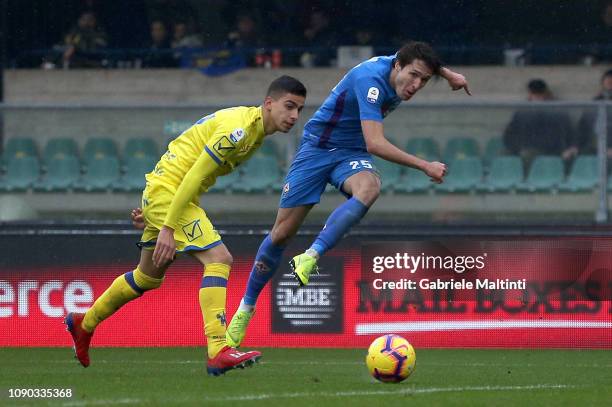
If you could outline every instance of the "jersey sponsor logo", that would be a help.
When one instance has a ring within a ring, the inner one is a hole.
[[[235,130],[230,134],[230,140],[235,143],[239,142],[246,134],[244,130],[245,129],[240,128]]]
[[[234,143],[226,136],[223,136],[214,144],[213,149],[222,157],[223,157],[229,152],[235,149],[236,147]]]
[[[374,87],[370,87],[368,90],[367,96],[367,100],[369,103],[373,103],[373,104],[377,102],[380,92],[378,88]]]

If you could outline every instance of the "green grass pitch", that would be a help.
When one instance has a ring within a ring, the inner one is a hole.
[[[263,349],[264,356],[260,363],[248,369],[231,371],[219,378],[205,375],[204,350],[200,348],[94,348],[91,353],[92,365],[84,370],[72,356],[72,350],[67,348],[1,348],[0,353],[0,406],[44,405],[75,406],[174,406],[308,406],[506,406],[609,406],[612,399],[612,352],[603,350],[417,350],[417,368],[413,375],[401,384],[379,384],[367,374],[364,349]],[[8,397],[8,388],[70,388],[75,393],[71,399],[12,399]]]

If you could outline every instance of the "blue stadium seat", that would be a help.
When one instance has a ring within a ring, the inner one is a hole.
[[[151,158],[159,159],[160,154],[155,141],[149,138],[145,137],[139,138],[131,138],[127,140],[125,145],[123,154],[123,158],[125,162],[133,158],[138,158],[153,157]]]
[[[7,166],[11,160],[15,158],[32,157],[38,157],[38,153],[36,145],[33,139],[28,137],[17,137],[8,139],[5,145],[2,155],[2,159],[3,165]]]
[[[26,191],[40,178],[40,165],[37,157],[31,156],[18,156],[12,158],[7,164],[7,171],[0,185],[0,189],[7,192],[20,191]]]
[[[239,181],[232,186],[235,191],[246,192],[262,192],[276,187],[279,181],[281,175],[276,161],[268,159],[270,157],[260,154],[256,154],[250,158],[241,170],[242,176]]]
[[[519,185],[518,189],[523,192],[551,192],[563,181],[564,173],[562,159],[558,156],[537,156],[534,160],[525,181]]]
[[[494,137],[489,139],[485,146],[485,150],[483,158],[483,163],[485,167],[489,168],[491,165],[493,160],[498,157],[504,155],[505,151],[505,147],[504,147],[502,137]]]
[[[523,180],[524,175],[521,157],[515,156],[499,156],[494,158],[491,162],[489,174],[486,178],[484,183],[478,186],[477,189],[482,192],[507,192],[512,190],[519,186]]]
[[[381,177],[382,187],[383,192],[394,190],[399,183],[402,175],[402,166],[379,158],[374,158],[374,163]]]
[[[420,158],[431,161],[434,160],[439,160],[440,156],[440,150],[435,140],[431,138],[418,137],[416,138],[412,138],[407,141],[406,147],[406,151],[410,154],[417,156]]]
[[[398,192],[411,193],[425,193],[431,190],[432,183],[429,177],[421,171],[413,168],[405,168],[405,174],[401,179],[400,177],[399,183],[395,185],[394,190]]]
[[[482,183],[483,173],[483,168],[481,158],[472,156],[451,161],[449,165],[449,174],[444,178],[444,183],[435,185],[435,190],[442,192],[453,193],[468,192],[476,188]]]
[[[112,139],[108,138],[103,138],[99,137],[97,138],[92,138],[88,139],[85,145],[83,152],[83,160],[86,165],[90,165],[92,161],[103,158],[116,158],[118,161],[118,156],[116,144]]]
[[[115,157],[102,157],[97,159],[93,159],[90,163],[85,174],[75,183],[75,189],[88,192],[101,191],[107,190],[114,186],[119,177],[119,160]]]
[[[78,158],[76,156],[68,155],[67,156],[54,158],[48,162],[47,168],[47,172],[40,181],[34,184],[34,190],[42,192],[56,192],[65,191],[73,187],[79,178],[80,176],[80,166]]]
[[[448,140],[444,152],[444,160],[446,163],[450,163],[454,161],[470,157],[480,157],[478,144],[474,138],[468,137],[456,137]]]
[[[576,158],[574,162],[570,173],[567,180],[559,185],[559,190],[566,192],[586,192],[591,191],[599,184],[599,175],[598,173],[599,167],[596,155],[583,155]]]
[[[126,172],[113,184],[116,191],[133,192],[139,192],[144,190],[146,184],[145,175],[153,170],[158,160],[157,158],[149,156],[137,157],[139,156],[134,156],[127,161],[126,166]]]
[[[44,164],[48,166],[52,160],[58,159],[62,159],[66,157],[74,157],[78,159],[78,147],[76,141],[72,139],[68,138],[55,138],[49,140],[46,145],[44,149],[43,156],[43,160]]]

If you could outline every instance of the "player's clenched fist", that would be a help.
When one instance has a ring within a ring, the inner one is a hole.
[[[425,173],[430,177],[432,181],[439,184],[443,182],[443,178],[447,173],[447,168],[446,164],[439,162],[435,161],[433,162],[429,162],[425,169]]]

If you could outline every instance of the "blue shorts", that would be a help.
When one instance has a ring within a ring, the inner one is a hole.
[[[366,151],[360,149],[320,148],[303,141],[298,150],[286,177],[280,201],[279,208],[289,208],[310,205],[319,203],[326,186],[329,182],[346,196],[350,196],[341,190],[343,184],[351,175],[364,171],[369,171],[378,174],[371,155]]]

